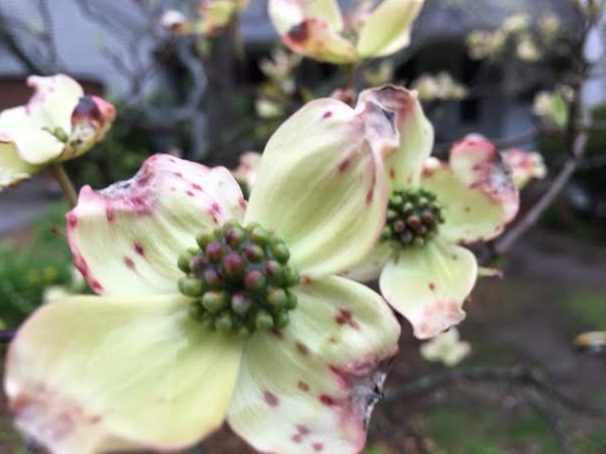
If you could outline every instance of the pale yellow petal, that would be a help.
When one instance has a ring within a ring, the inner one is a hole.
[[[372,248],[382,228],[385,217],[387,193],[381,155],[397,146],[395,132],[390,121],[376,104],[368,104],[364,111],[355,111],[342,102],[332,99],[321,99],[310,102],[286,121],[272,136],[265,149],[246,215],[246,223],[257,222],[274,231],[286,241],[290,248],[292,264],[301,272],[310,276],[334,274],[344,270],[361,260]]]
[[[477,263],[473,254],[466,249],[449,243],[441,238],[437,238],[421,248],[413,248],[401,251],[398,256],[387,263],[380,277],[380,286],[382,294],[389,303],[411,323],[416,337],[422,339],[433,337],[462,321],[465,316],[462,306],[474,286],[477,276]]]
[[[240,365],[241,348],[238,342],[204,330],[188,316],[189,303],[179,296],[167,296],[140,298],[104,298],[92,296],[79,296],[45,305],[25,322],[9,349],[5,373],[5,391],[18,428],[25,434],[59,454],[85,454],[138,448],[150,450],[179,450],[191,445],[211,433],[221,425],[231,398]]]
[[[233,399],[228,412],[228,421],[233,430],[259,451],[292,454],[316,452],[331,453],[358,453],[365,444],[367,424],[373,407],[378,399],[390,360],[396,354],[400,327],[387,305],[378,295],[362,285],[340,278],[329,278],[306,285],[298,292],[299,306],[292,313],[291,322],[281,334],[256,334],[245,347],[241,372]]]
[[[98,193],[87,186],[81,190],[77,207],[67,214],[67,231],[74,262],[94,291],[109,295],[137,295],[176,292],[178,279],[184,275],[177,267],[178,257],[189,248],[196,247],[195,237],[199,232],[212,230],[229,220],[242,221],[244,214],[245,203],[240,188],[226,168],[212,168],[166,155],[156,155],[148,158],[134,179],[117,183]]]

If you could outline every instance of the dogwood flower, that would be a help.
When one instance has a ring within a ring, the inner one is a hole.
[[[193,19],[188,18],[185,14],[177,10],[171,9],[165,11],[161,16],[158,23],[167,30],[176,35],[182,35],[197,34],[207,37],[213,37],[217,35],[227,27],[232,20],[234,16],[243,10],[248,6],[249,0],[200,0],[197,7],[197,17]]]
[[[561,86],[555,92],[545,91],[540,91],[535,96],[533,106],[533,113],[539,117],[545,124],[556,126],[561,128],[565,127],[568,122],[569,115],[568,108],[568,102],[571,96],[572,89],[568,86]]]
[[[511,148],[501,152],[504,161],[511,171],[511,176],[517,188],[520,189],[527,185],[533,179],[543,179],[547,174],[547,170],[543,158],[539,152],[531,152],[516,148]]]
[[[259,451],[283,453],[359,453],[365,442],[366,424],[385,375],[384,367],[396,352],[400,326],[382,297],[358,283],[335,275],[360,260],[372,247],[382,228],[387,196],[381,155],[393,151],[398,134],[377,104],[356,111],[334,99],[322,99],[307,104],[280,127],[268,142],[248,206],[228,169],[210,168],[163,154],[149,158],[135,177],[98,192],[84,186],[75,209],[67,214],[68,237],[74,261],[97,296],[77,296],[42,306],[22,327],[8,350],[5,387],[18,428],[55,452],[85,454],[138,448],[165,451],[182,449],[209,435],[226,419],[233,430]]]
[[[85,96],[81,86],[74,80],[64,74],[48,77],[30,76],[26,83],[35,90],[27,105],[4,110],[0,114],[0,191],[27,178],[50,164],[74,158],[83,154],[106,135],[115,116],[115,110],[113,106],[97,96]]]
[[[384,159],[390,186],[390,196],[384,232],[374,251],[345,275],[361,280],[372,280],[380,275],[379,283],[383,297],[412,324],[415,336],[421,339],[431,338],[463,320],[465,316],[462,305],[474,286],[479,271],[474,254],[458,245],[488,240],[498,235],[517,213],[519,202],[518,192],[494,146],[485,139],[474,137],[467,138],[453,146],[447,164],[429,156],[433,143],[433,130],[423,113],[415,93],[397,87],[387,86],[382,88],[367,90],[360,95],[360,103],[374,102],[382,106],[387,116],[394,118],[400,135],[400,148]]]
[[[446,71],[442,71],[435,75],[427,74],[423,74],[413,82],[412,87],[417,91],[419,99],[422,101],[445,100],[460,100],[466,98],[468,94],[467,88],[463,85],[459,83]]]
[[[340,64],[354,63],[366,59],[388,56],[408,46],[413,23],[422,8],[424,0],[385,0],[381,2],[365,1],[348,17],[343,17],[337,0],[269,0],[269,17],[285,45],[295,52],[319,61]]]
[[[459,332],[456,328],[452,328],[447,331],[436,336],[429,341],[422,344],[420,348],[421,356],[428,361],[437,362],[441,362],[448,367],[453,367],[458,364],[471,353],[471,346],[469,342],[460,340]]]

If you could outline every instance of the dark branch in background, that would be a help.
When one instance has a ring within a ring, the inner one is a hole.
[[[61,61],[58,52],[54,35],[54,27],[53,18],[49,6],[49,0],[37,0],[38,9],[42,24],[42,29],[39,34],[40,41],[44,46],[46,50],[47,66],[51,72],[55,73],[60,71],[60,69],[66,67]]]
[[[35,58],[28,53],[20,44],[12,31],[15,26],[21,26],[20,22],[16,22],[6,16],[0,8],[0,45],[4,45],[12,53],[28,72],[42,75],[51,73],[45,68],[37,62]]]
[[[527,233],[539,220],[543,214],[556,200],[565,188],[582,161],[590,131],[603,125],[602,123],[585,125],[583,124],[582,93],[584,83],[592,70],[592,65],[586,61],[583,51],[589,32],[595,24],[595,20],[588,20],[579,37],[576,49],[582,49],[569,85],[573,88],[572,98],[568,105],[568,122],[564,129],[564,136],[567,146],[567,157],[561,169],[547,191],[521,220],[492,244],[492,258],[505,255],[523,235]]]
[[[468,383],[501,384],[529,388],[572,412],[596,418],[606,416],[606,412],[604,409],[592,407],[574,400],[560,392],[545,380],[539,371],[521,366],[516,366],[511,368],[485,367],[453,369],[438,374],[422,376],[399,387],[387,388],[384,393],[384,401],[391,401],[405,398],[420,397],[457,384]]]
[[[525,401],[529,403],[536,412],[548,425],[551,431],[557,439],[560,451],[565,454],[575,454],[576,452],[573,446],[571,438],[569,435],[570,430],[560,411],[555,410],[549,401],[545,399],[543,395],[534,389],[528,389],[525,393]]]

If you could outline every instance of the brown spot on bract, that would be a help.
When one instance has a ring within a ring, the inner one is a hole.
[[[280,331],[273,329],[275,330],[270,330],[269,333],[271,335],[277,339],[279,340],[283,340],[284,336],[283,335]]]
[[[90,285],[93,290],[98,293],[103,291],[103,287],[100,283],[99,281],[93,279],[93,280],[90,281]]]
[[[371,203],[374,195],[374,187],[367,192],[366,197],[366,203],[369,204]]]
[[[338,167],[338,171],[341,173],[345,171],[350,166],[351,162],[351,158],[348,157],[341,162]]]
[[[279,405],[279,400],[277,396],[273,393],[269,391],[264,391],[263,394],[264,401],[271,407],[275,407]]]
[[[323,394],[321,395],[320,395],[319,399],[321,403],[327,406],[334,406],[336,403],[335,399],[329,395]]]
[[[339,325],[347,325],[355,329],[359,329],[359,325],[353,318],[351,311],[341,308],[340,308],[335,316],[335,322]]]
[[[143,256],[145,255],[145,251],[143,246],[139,243],[138,242],[134,242],[133,245],[133,247],[135,251],[138,255]]]
[[[309,386],[306,382],[299,380],[297,384],[298,389],[299,389],[304,392],[308,392],[309,390]]]
[[[307,355],[309,353],[309,349],[306,345],[299,341],[295,341],[295,346],[298,352],[303,355]]]
[[[66,214],[67,223],[68,227],[72,229],[76,227],[78,222],[77,218],[75,214],[71,212],[70,212]]]
[[[130,269],[134,269],[135,268],[135,264],[133,260],[129,257],[125,256],[124,258],[124,262],[126,266]]]
[[[107,206],[106,209],[106,218],[109,223],[113,223],[115,219],[115,214],[113,209],[111,206]]]
[[[303,425],[297,425],[296,428],[297,432],[291,437],[292,440],[297,443],[301,443],[304,438],[310,433],[310,431],[308,427]]]
[[[298,44],[302,44],[309,39],[309,25],[305,20],[299,24],[292,27],[287,33],[288,38],[294,42]]]
[[[392,167],[389,171],[389,175],[391,179],[395,179],[396,174],[394,169]]]
[[[428,286],[431,292],[435,291],[435,288],[436,286],[434,282],[430,282]]]

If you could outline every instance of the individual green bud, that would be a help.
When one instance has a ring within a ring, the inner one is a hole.
[[[262,227],[257,225],[253,227],[250,231],[250,235],[249,236],[251,241],[256,244],[261,246],[265,246],[268,243],[270,236],[268,231]]]
[[[295,269],[288,266],[283,267],[283,282],[285,286],[292,286],[296,285],[300,283],[300,275]]]
[[[204,250],[207,244],[211,242],[214,237],[213,233],[212,232],[208,232],[204,231],[206,232],[202,232],[196,236],[196,241],[200,249]]]
[[[223,279],[220,273],[214,268],[208,268],[203,271],[202,276],[207,288],[215,290],[223,288]]]
[[[188,311],[189,309],[189,315],[193,318],[198,321],[201,321],[206,313],[203,308],[200,304],[199,301],[196,301],[190,305]]]
[[[282,278],[282,273],[283,267],[277,261],[273,260],[269,260],[264,263],[264,269],[266,274],[272,282],[280,282]]]
[[[288,297],[287,304],[287,309],[291,310],[296,308],[296,307],[298,303],[298,299],[297,295],[293,292],[289,290],[286,291]]]
[[[416,231],[417,228],[421,225],[421,221],[419,217],[416,215],[412,215],[408,217],[406,221],[406,225],[407,225]]]
[[[405,229],[406,231],[406,224],[403,220],[399,219],[393,223],[393,231],[398,233],[402,233]]]
[[[290,317],[287,311],[281,311],[279,312],[274,314],[273,318],[275,327],[280,329],[285,327],[288,325]]]
[[[224,313],[219,316],[215,321],[215,327],[217,331],[225,333],[230,332],[234,328],[234,324],[232,318],[228,313]]]
[[[398,212],[392,209],[388,209],[387,214],[387,220],[389,221],[393,221],[397,219],[399,215],[398,216]]]
[[[179,269],[185,273],[189,273],[191,271],[190,264],[191,259],[193,258],[195,254],[190,251],[187,251],[179,256],[178,261],[178,265]]]
[[[227,305],[227,300],[225,295],[223,292],[213,291],[206,291],[202,297],[201,301],[202,305],[206,310],[212,314],[218,313],[225,309]]]
[[[198,297],[202,295],[204,289],[202,283],[199,279],[186,277],[179,280],[178,285],[179,291],[183,294],[187,296],[194,297]]]
[[[228,277],[233,279],[241,276],[244,270],[246,265],[244,260],[241,255],[235,252],[231,252],[224,256],[222,263],[224,270]]]
[[[243,250],[244,254],[249,261],[253,262],[257,262],[262,260],[265,256],[263,249],[259,246],[255,244],[247,244]]]
[[[267,291],[267,301],[272,308],[276,310],[280,310],[286,307],[288,303],[288,295],[284,289],[274,287]]]
[[[287,263],[290,255],[287,245],[283,242],[278,242],[273,244],[271,249],[274,256],[281,264]]]
[[[260,330],[268,330],[274,328],[274,322],[271,314],[266,311],[260,310],[255,316],[255,327]]]
[[[425,241],[424,239],[420,237],[416,237],[413,242],[414,246],[419,247],[421,247],[425,245]]]
[[[217,263],[221,261],[225,253],[225,249],[224,245],[217,241],[211,241],[206,245],[205,250],[205,254],[208,259],[213,263]]]
[[[201,326],[205,329],[210,330],[215,330],[215,322],[213,318],[208,313],[204,313],[204,315],[198,321]]]
[[[266,280],[265,276],[261,271],[257,270],[250,270],[246,275],[244,279],[244,285],[245,289],[254,292],[258,292],[264,289],[266,284]]]
[[[244,339],[249,337],[251,333],[251,330],[246,326],[239,326],[236,332],[237,336]]]
[[[239,314],[237,315],[243,316],[247,314],[251,308],[253,304],[252,300],[242,293],[238,293],[233,295],[231,299],[231,307],[234,313]]]
[[[407,230],[400,235],[400,239],[401,241],[404,245],[408,245],[412,243],[413,239],[413,233],[409,230]]]
[[[225,232],[225,238],[227,243],[231,246],[235,248],[239,247],[246,239],[246,232],[243,228],[238,225],[230,225]]]

